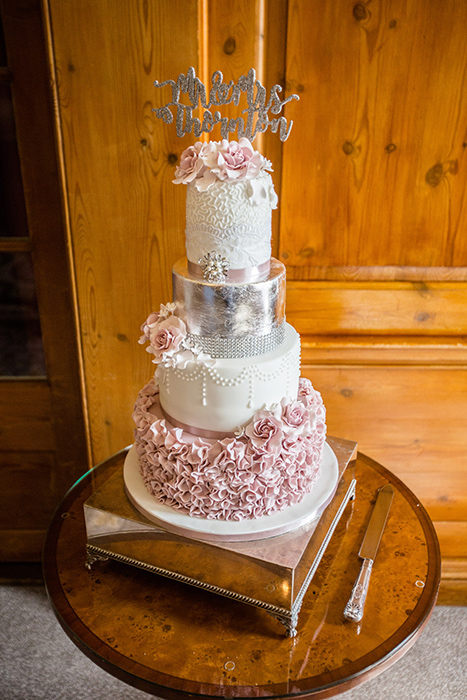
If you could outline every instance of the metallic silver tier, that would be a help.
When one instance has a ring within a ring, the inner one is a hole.
[[[190,339],[204,351],[215,357],[245,357],[270,352],[280,345],[284,337],[285,305],[285,266],[280,262],[272,258],[270,272],[267,278],[257,281],[238,283],[225,283],[209,282],[189,272],[186,259],[182,259],[175,264],[173,270],[173,281],[174,301],[177,307],[177,314],[186,324]]]

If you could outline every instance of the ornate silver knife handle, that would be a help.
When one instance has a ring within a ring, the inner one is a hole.
[[[360,572],[355,583],[349,600],[344,611],[344,617],[351,621],[360,622],[363,616],[364,606],[368,589],[373,563],[373,559],[365,558],[361,567]]]

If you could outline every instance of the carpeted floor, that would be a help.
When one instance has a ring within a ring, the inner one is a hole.
[[[54,616],[42,585],[0,585],[0,699],[5,700],[133,700],[151,697],[114,678],[98,667],[78,650],[63,631]],[[421,637],[400,661],[376,678],[339,696],[344,700],[464,700],[467,696],[467,607],[437,607]]]

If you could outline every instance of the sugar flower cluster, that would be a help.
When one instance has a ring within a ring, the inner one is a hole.
[[[311,489],[319,474],[326,433],[325,410],[320,394],[314,390],[309,380],[301,378],[297,398],[257,412],[248,425],[241,429],[235,437],[227,437],[222,440],[203,439],[171,426],[164,418],[158,419],[149,409],[158,404],[157,385],[153,380],[140,392],[134,410],[136,449],[139,457],[141,472],[147,489],[159,502],[187,512],[190,516],[227,520],[241,520],[254,518],[280,511],[289,506],[298,503]]]
[[[188,362],[199,362],[209,366],[215,365],[215,361],[206,353],[201,352],[198,348],[188,343],[186,323],[176,315],[176,305],[173,303],[161,304],[159,312],[151,313],[141,327],[143,334],[138,341],[141,345],[148,341],[147,351],[154,356],[153,363],[167,366],[185,368]]]
[[[174,184],[189,184],[193,181],[198,191],[206,191],[214,182],[219,181],[253,180],[263,171],[272,169],[272,164],[263,156],[259,152],[254,150],[249,140],[243,137],[237,142],[224,139],[218,142],[198,142],[186,149],[181,156],[181,161],[175,172]]]

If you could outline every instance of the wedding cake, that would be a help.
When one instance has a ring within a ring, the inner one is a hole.
[[[186,185],[186,258],[177,262],[173,269],[173,300],[149,315],[142,327],[142,339],[156,366],[155,375],[139,394],[134,409],[136,457],[146,490],[159,504],[177,509],[194,518],[234,521],[250,520],[280,512],[300,502],[312,490],[320,472],[326,435],[325,412],[322,400],[308,379],[300,378],[300,336],[285,320],[285,267],[271,256],[271,216],[278,203],[270,173],[271,165],[244,137],[238,141],[198,142],[183,152],[173,183]]]

